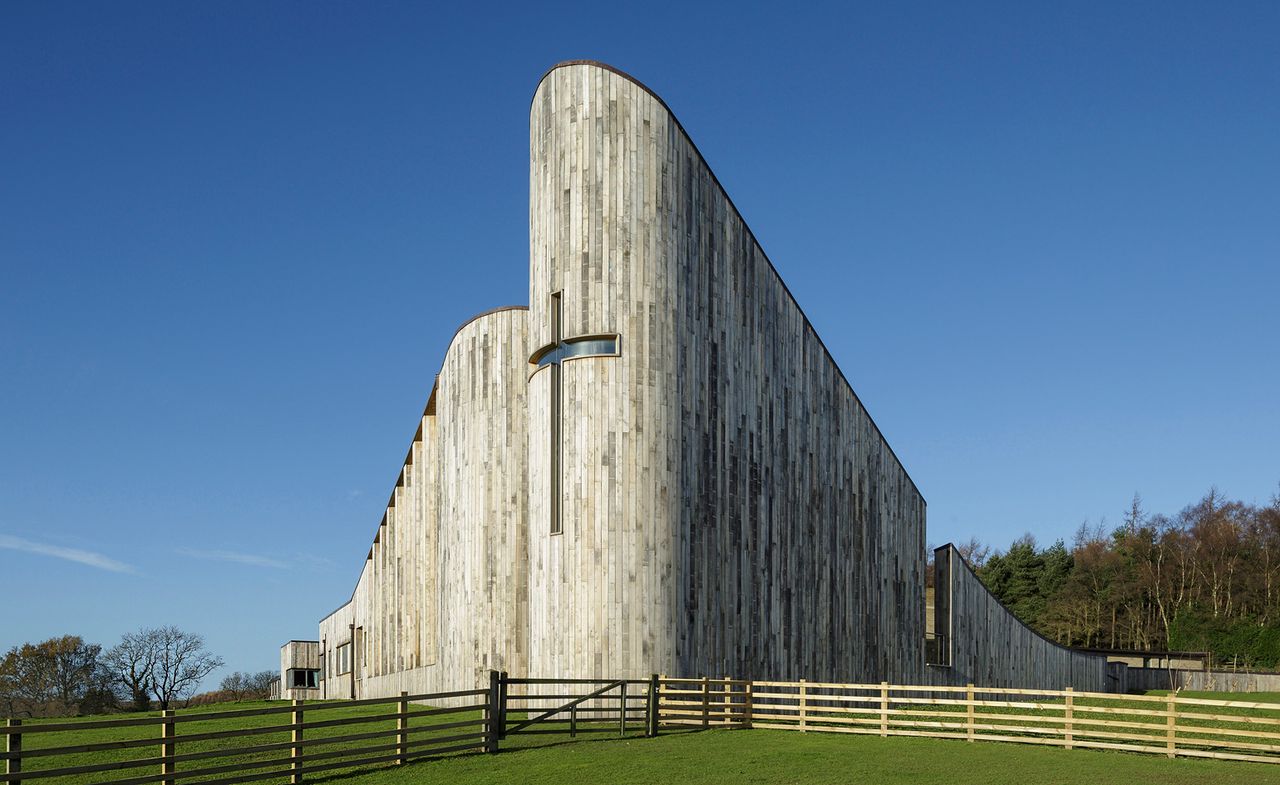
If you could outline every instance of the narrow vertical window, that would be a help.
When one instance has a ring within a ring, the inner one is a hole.
[[[562,399],[560,366],[557,361],[552,367],[551,391],[550,456],[549,464],[550,472],[550,534],[555,535],[562,534],[561,497],[561,433]],[[552,351],[558,352],[561,343],[562,293],[558,291],[550,295],[550,310],[551,344],[558,348]]]
[[[548,481],[546,487],[549,506],[549,531],[552,536],[563,532],[563,399],[563,383],[562,366],[565,361],[597,357],[618,357],[621,336],[617,334],[586,334],[567,338],[563,336],[562,291],[556,291],[549,294],[548,313],[550,341],[534,352],[528,361],[532,367],[530,378],[544,367],[550,372]]]

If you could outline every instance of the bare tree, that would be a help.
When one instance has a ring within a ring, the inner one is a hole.
[[[174,626],[166,626],[149,631],[152,637],[155,654],[151,677],[151,690],[162,710],[168,709],[174,701],[188,697],[205,677],[224,664],[223,660],[207,650],[202,636],[184,631]]]
[[[221,682],[219,687],[220,691],[230,693],[233,700],[237,701],[243,701],[250,689],[250,683],[251,675],[237,671],[224,677]]]
[[[266,699],[269,695],[271,682],[281,677],[279,671],[260,671],[248,676],[248,694],[252,697],[258,699]]]
[[[112,673],[131,699],[136,710],[146,711],[150,704],[150,694],[157,654],[156,631],[143,628],[137,632],[125,634],[119,644],[107,652],[103,659],[103,663]]]
[[[956,549],[973,570],[979,570],[991,555],[991,547],[983,543],[974,536],[968,540],[956,545]]]
[[[1145,523],[1147,519],[1147,515],[1145,511],[1142,507],[1142,502],[1140,494],[1135,492],[1129,508],[1124,514],[1123,519],[1123,530],[1125,534],[1131,536],[1135,535],[1138,531]]]

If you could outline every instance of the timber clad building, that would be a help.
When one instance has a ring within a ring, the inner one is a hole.
[[[685,131],[660,98],[631,77],[596,62],[567,62],[550,69],[536,89],[530,112],[530,306],[501,308],[477,316],[457,330],[350,600],[319,623],[317,684],[323,697],[369,697],[471,688],[491,669],[543,678],[644,678],[653,673],[851,682],[946,683],[1106,690],[1105,659],[1059,648],[1025,628],[993,600],[950,547],[938,550],[938,600],[925,616],[925,501]],[[926,627],[936,635],[926,654]],[[294,673],[285,683],[310,683]]]

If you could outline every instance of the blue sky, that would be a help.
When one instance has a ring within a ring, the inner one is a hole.
[[[1083,520],[1116,522],[1135,491],[1153,511],[1174,512],[1214,484],[1231,496],[1265,503],[1280,487],[1280,308],[1280,7],[1273,3],[749,5],[625,4],[493,6],[329,3],[8,3],[0,11],[0,562],[6,592],[0,647],[71,631],[108,644],[138,626],[172,623],[203,633],[232,669],[269,669],[283,640],[315,636],[315,621],[348,597],[452,330],[477,311],[527,301],[527,108],[539,75],[559,59],[599,58],[633,74],[664,97],[698,144],[928,500],[931,541],[1068,537]]]

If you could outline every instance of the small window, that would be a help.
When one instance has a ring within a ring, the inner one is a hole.
[[[593,338],[574,341],[565,344],[563,354],[564,358],[581,356],[602,355],[617,355],[617,343],[615,338]]]
[[[562,354],[562,346],[559,345],[550,347],[536,356],[535,362],[538,367],[542,367],[560,361]]]
[[[531,361],[539,368],[576,357],[599,356],[618,356],[618,340],[616,336],[606,337],[589,337],[574,339],[546,346],[533,356]]]
[[[336,650],[336,665],[337,667],[336,674],[343,674],[348,673],[352,670],[351,665],[351,644],[347,643],[338,646]]]
[[[288,673],[288,682],[291,688],[317,688],[319,680],[319,669],[290,669]]]

